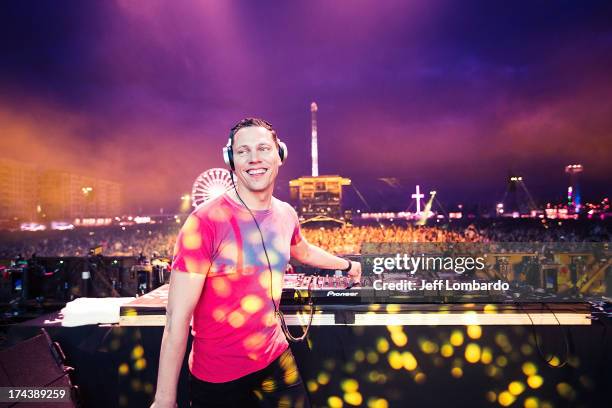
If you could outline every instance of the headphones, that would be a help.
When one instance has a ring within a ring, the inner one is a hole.
[[[226,165],[233,171],[235,170],[234,162],[233,157],[233,140],[235,132],[232,128],[229,135],[228,141],[225,147],[223,147],[223,158]],[[286,144],[280,140],[281,139],[276,138],[276,142],[280,159],[282,165],[287,158],[288,154],[288,150]],[[265,122],[271,127],[273,127],[269,123]]]
[[[275,316],[280,319],[281,328],[285,334],[286,338],[293,342],[300,342],[305,339],[311,326],[315,310],[311,293],[312,281],[308,288],[308,296],[310,309],[309,318],[307,325],[301,336],[297,337],[293,336],[289,330],[284,318],[283,314],[279,307],[274,300],[273,292],[273,273],[263,234],[259,224],[253,213],[240,196],[237,190],[232,173],[231,181],[237,197],[250,214],[255,224],[260,236],[262,248],[263,248],[270,274],[270,297],[274,306]],[[233,153],[232,144],[233,146],[234,128],[230,132],[227,144],[223,149],[223,156],[225,164],[233,171],[235,170],[233,158]],[[276,142],[278,149],[281,164],[285,161],[288,155],[287,146],[280,139],[276,138]],[[264,122],[271,128],[273,127],[267,122]]]

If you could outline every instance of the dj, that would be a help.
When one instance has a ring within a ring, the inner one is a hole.
[[[338,257],[308,243],[301,234],[298,216],[290,205],[272,196],[279,168],[287,157],[287,148],[269,123],[261,119],[247,118],[232,128],[227,145],[223,150],[225,163],[233,170],[234,188],[197,208],[187,219],[178,235],[172,268],[165,328],[162,340],[155,400],[152,407],[175,407],[177,384],[185,352],[190,323],[193,317],[192,333],[194,338],[189,360],[190,378],[190,399],[192,407],[228,407],[269,406],[310,407],[307,394],[282,327],[282,315],[279,310],[284,272],[290,257],[313,267],[346,271],[355,283],[361,278],[361,264]]]

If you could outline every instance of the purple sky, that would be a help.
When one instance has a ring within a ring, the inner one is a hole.
[[[162,207],[175,211],[181,194],[190,190],[193,180],[202,170],[223,165],[220,152],[230,127],[244,116],[262,116],[274,124],[291,153],[279,176],[278,197],[288,198],[288,179],[310,173],[310,102],[319,104],[319,166],[321,174],[339,174],[351,178],[373,207],[407,208],[411,191],[418,182],[427,191],[435,188],[442,203],[477,202],[490,206],[502,197],[509,169],[522,174],[532,194],[538,201],[562,199],[567,183],[562,167],[571,163],[583,163],[583,196],[597,201],[612,191],[612,3],[605,1],[556,2],[532,1],[497,2],[485,1],[291,1],[265,2],[123,0],[99,2],[65,1],[41,2],[3,2],[0,11],[0,155],[125,182],[127,208],[149,211]],[[400,187],[394,190],[377,178],[397,177]]]

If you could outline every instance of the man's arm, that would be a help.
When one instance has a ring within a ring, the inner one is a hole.
[[[204,274],[194,273],[172,272],[170,282],[166,319],[166,323],[163,335],[161,347],[156,391],[155,400],[151,408],[176,407],[177,384],[185,353],[190,323],[194,309],[201,294],[205,278]]]
[[[294,245],[292,245],[290,253],[293,258],[304,264],[319,268],[341,270],[346,269],[348,266],[347,260],[334,255],[320,248],[309,243],[302,236],[300,241]],[[351,262],[352,265],[348,275],[355,282],[359,282],[361,277],[361,264],[358,262]]]

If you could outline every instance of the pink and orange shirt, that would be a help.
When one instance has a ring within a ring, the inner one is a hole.
[[[270,210],[252,210],[261,228],[272,269],[272,275],[269,269],[259,233],[253,220],[247,209],[224,194],[197,208],[187,219],[179,233],[174,252],[172,271],[205,274],[204,288],[193,313],[192,332],[194,339],[189,359],[189,368],[194,376],[204,381],[219,383],[233,380],[264,368],[284,352],[289,345],[275,315],[272,299],[279,305],[282,289],[283,275],[290,257],[290,247],[301,240],[299,221],[294,209],[288,204],[273,197]]]

